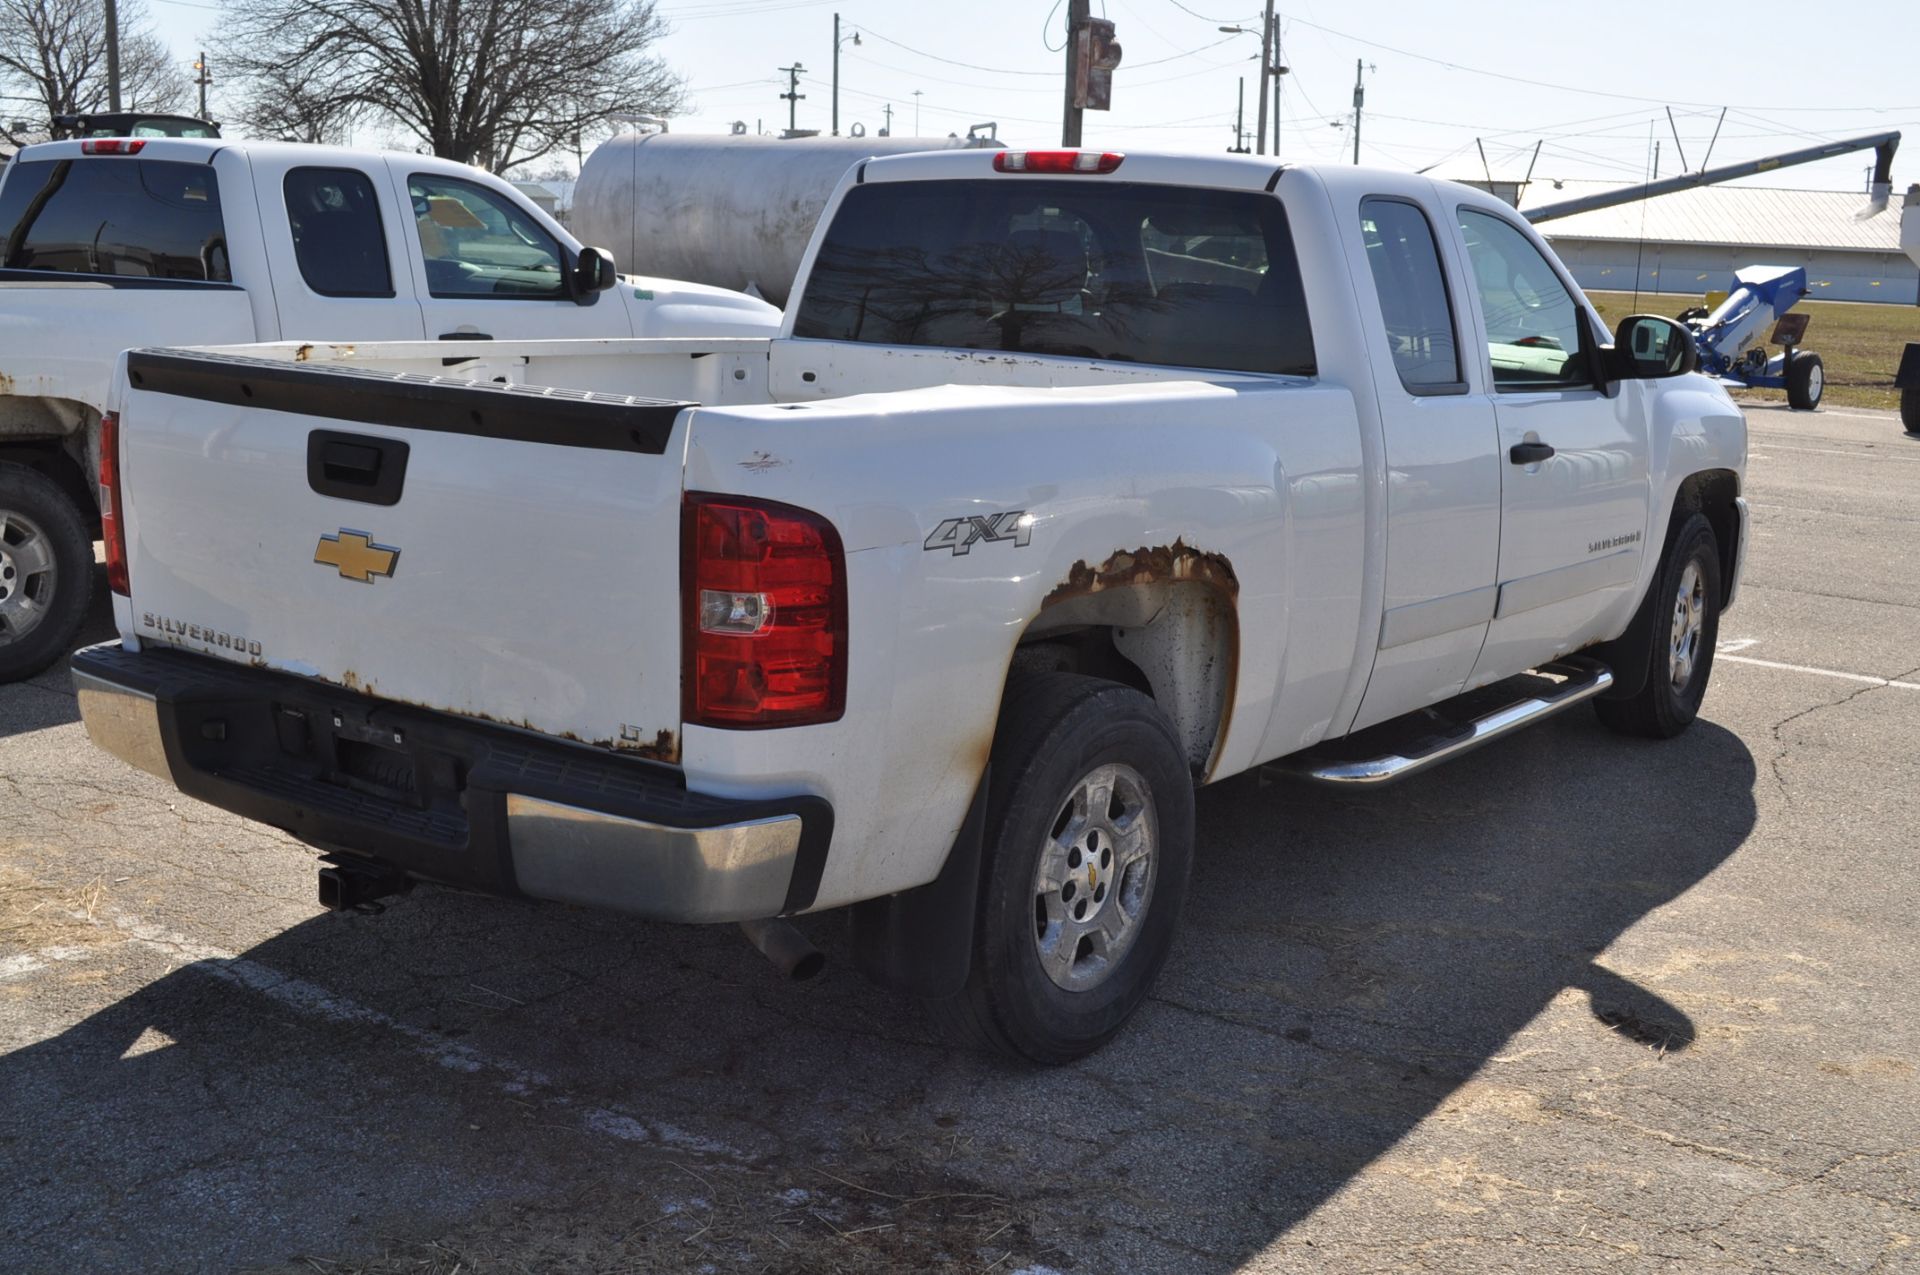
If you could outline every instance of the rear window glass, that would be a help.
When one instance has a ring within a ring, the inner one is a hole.
[[[1310,376],[1315,370],[1312,340],[1290,232],[1278,201],[1269,195],[1087,180],[999,180],[860,185],[848,193],[824,241],[794,322],[797,337],[901,345],[954,347]]]
[[[95,275],[220,282],[232,281],[215,172],[206,164],[104,157],[91,159],[15,163],[0,194],[0,232],[5,235],[2,267]]]
[[[389,259],[378,201],[370,177],[355,169],[301,168],[289,171],[283,186],[297,264],[308,287],[323,297],[394,297]]]

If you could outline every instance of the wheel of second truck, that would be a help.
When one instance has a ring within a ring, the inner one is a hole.
[[[1717,634],[1722,585],[1719,552],[1714,530],[1704,514],[1692,513],[1678,530],[1654,583],[1653,638],[1646,683],[1636,695],[1616,700],[1602,698],[1591,701],[1601,721],[1616,732],[1652,738],[1672,738],[1687,728],[1697,716],[1710,676]]]
[[[1789,405],[1794,410],[1811,411],[1818,407],[1824,393],[1824,368],[1819,354],[1801,353],[1795,355],[1788,366],[1785,379]]]
[[[91,591],[94,561],[91,538],[69,498],[55,483],[36,470],[14,463],[0,463],[0,683],[22,680],[46,668],[68,651],[85,617]]]
[[[994,746],[980,900],[968,983],[958,995],[932,1003],[933,1013],[966,1041],[1044,1065],[1069,1062],[1094,1051],[1114,1036],[1143,1001],[1168,953],[1188,884],[1193,834],[1193,782],[1172,725],[1151,699],[1127,686],[1079,675],[1054,673],[1024,678],[1009,687]]]
[[[1900,404],[1900,417],[1904,428],[1907,433],[1920,436],[1920,385],[1909,385],[1902,390]]]

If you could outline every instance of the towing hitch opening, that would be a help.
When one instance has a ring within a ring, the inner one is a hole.
[[[333,912],[377,913],[385,909],[380,900],[404,893],[412,888],[413,880],[405,874],[388,868],[335,862],[320,868],[318,875],[318,900],[321,906]]]

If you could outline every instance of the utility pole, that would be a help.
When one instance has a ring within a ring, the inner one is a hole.
[[[891,121],[893,110],[891,103],[887,103],[883,108],[883,112],[886,122],[883,132],[883,136],[891,136],[892,132],[891,125]]]
[[[1256,153],[1266,155],[1267,128],[1269,109],[1269,87],[1270,73],[1273,62],[1273,39],[1275,27],[1274,0],[1266,0],[1264,16],[1261,31],[1260,76],[1258,96],[1256,134]],[[1277,125],[1275,131],[1277,144]]]
[[[104,0],[104,10],[109,101],[109,110],[119,112],[122,108],[117,0]]]
[[[1244,77],[1240,77],[1238,83],[1238,101],[1235,126],[1235,145],[1229,149],[1229,153],[1238,154],[1250,153],[1245,144],[1244,115]]]
[[[203,120],[208,119],[207,91],[211,81],[210,73],[205,52],[201,51],[199,59],[193,66],[198,75],[193,82],[199,87],[199,118]]]
[[[1083,109],[1075,105],[1075,79],[1078,35],[1082,27],[1090,18],[1090,0],[1068,0],[1067,31],[1065,46],[1065,99],[1062,136],[1062,146],[1071,149],[1081,147]]]
[[[1354,113],[1354,126],[1353,139],[1354,143],[1353,162],[1357,166],[1360,162],[1361,127],[1364,101],[1364,74],[1367,66],[1362,59],[1356,59],[1356,82],[1353,99]]]
[[[797,132],[797,120],[796,113],[798,100],[804,100],[806,95],[797,92],[799,74],[805,70],[804,65],[797,61],[792,66],[778,69],[784,73],[788,74],[790,82],[788,92],[779,95],[780,99],[789,101],[789,133]]]

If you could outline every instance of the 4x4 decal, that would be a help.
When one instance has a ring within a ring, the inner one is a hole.
[[[1023,510],[1000,513],[946,519],[941,522],[925,540],[923,548],[928,551],[948,549],[956,556],[968,554],[977,541],[1010,541],[1018,548],[1029,544],[1033,519]]]

